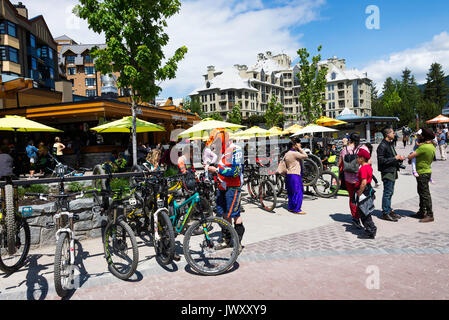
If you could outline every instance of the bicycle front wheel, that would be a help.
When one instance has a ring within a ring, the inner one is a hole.
[[[15,250],[15,253],[11,255],[8,254],[8,244],[6,231],[3,225],[1,226],[0,239],[1,246],[0,247],[0,269],[6,273],[12,273],[16,271],[22,267],[25,262],[27,256],[30,248],[30,229],[28,224],[26,220],[22,218],[18,218],[16,221]]]
[[[70,257],[71,248],[70,247],[70,239],[67,233],[65,232],[59,234],[59,236],[55,253],[54,268],[54,281],[55,289],[59,297],[66,297],[71,291],[74,287],[74,265],[71,264]]]
[[[219,217],[212,217],[194,223],[188,228],[185,234],[183,244],[183,251],[187,262],[192,269],[203,275],[218,275],[223,273],[233,266],[239,254],[240,245],[237,233],[230,223]],[[193,232],[199,228],[203,228],[203,236],[193,236]]]
[[[173,227],[171,222],[166,212],[162,210],[157,213],[158,227],[157,225],[158,231],[159,239],[156,239],[154,231],[153,232],[153,241],[156,255],[162,264],[166,265],[170,264],[173,260],[174,253],[175,249],[175,239]]]
[[[106,227],[103,240],[104,245],[105,257],[108,263],[109,270],[113,275],[122,280],[125,280],[131,277],[137,269],[138,259],[138,248],[135,236],[130,226],[126,222],[119,218],[115,223],[109,223]]]
[[[338,193],[339,189],[339,183],[337,175],[332,172],[328,171],[323,171],[320,175],[316,182],[313,186],[314,190],[318,196],[325,198],[329,198],[333,197]]]
[[[264,209],[268,211],[273,211],[276,206],[277,202],[277,193],[273,183],[267,180],[265,180],[260,184],[259,191],[259,200],[263,208]]]

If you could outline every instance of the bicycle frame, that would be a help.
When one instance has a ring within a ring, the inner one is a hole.
[[[199,193],[195,193],[181,204],[178,204],[175,199],[173,202],[174,214],[170,218],[171,222],[175,229],[175,232],[178,234],[182,231],[185,225],[189,218],[192,211],[195,207],[200,201],[200,198]],[[188,209],[182,222],[179,220],[179,216],[180,209],[185,207],[190,204],[190,205]]]

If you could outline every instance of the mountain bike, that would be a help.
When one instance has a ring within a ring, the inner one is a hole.
[[[60,177],[80,176],[84,175],[86,171],[90,171],[92,169],[80,167],[79,169],[75,169],[58,161],[56,157],[50,153],[48,153],[49,156],[51,160],[51,162],[55,164],[54,168],[47,168],[47,171],[51,172],[50,176],[51,178]]]
[[[1,189],[0,206],[0,269],[6,273],[12,273],[21,268],[24,264],[30,248],[31,237],[30,234],[30,228],[23,214],[18,212],[18,196],[17,187],[13,186],[11,177],[7,177],[7,184]]]
[[[103,243],[106,260],[110,271],[113,275],[122,280],[129,279],[135,272],[137,268],[139,255],[137,243],[134,232],[126,221],[126,207],[130,208],[130,199],[133,204],[133,195],[124,196],[124,192],[131,190],[128,188],[121,188],[116,190],[106,189],[97,189],[91,190],[94,196],[94,200],[97,205],[92,209],[102,215],[106,214],[108,221],[103,233]]]
[[[173,228],[169,216],[169,211],[165,204],[162,195],[165,180],[155,176],[153,177],[147,177],[133,188],[134,198],[132,196],[129,200],[132,209],[130,213],[126,215],[127,221],[133,230],[138,233],[144,230],[150,231],[152,238],[157,258],[165,265],[170,264],[173,260],[175,249],[175,238]],[[142,219],[144,220],[142,224]]]
[[[70,198],[75,197],[84,196],[83,192],[72,193],[68,194],[64,193],[64,188],[62,185],[59,194],[25,193],[26,196],[30,196],[37,197],[42,200],[47,200],[51,198],[55,199],[56,211],[54,218],[55,222],[50,222],[45,225],[47,229],[56,228],[56,241],[57,243],[55,251],[54,268],[54,283],[57,294],[61,297],[67,297],[75,288],[75,242],[74,221],[79,220],[79,216],[70,211]]]
[[[201,207],[208,202],[197,191],[180,204],[174,199],[170,205],[170,217],[176,236],[185,230],[183,245],[183,252],[190,267],[197,272],[203,275],[217,275],[225,272],[232,267],[238,256],[240,247],[238,236],[232,224],[221,218],[208,215],[208,209]],[[220,244],[224,241],[223,234],[228,234],[230,237],[228,246],[224,249],[220,249]],[[197,214],[196,221],[187,227],[189,221],[192,217],[194,212]],[[200,234],[197,233],[201,230]]]
[[[277,202],[277,197],[278,191],[272,181],[268,173],[261,174],[259,170],[267,168],[264,165],[257,161],[255,165],[251,164],[245,165],[244,176],[244,182],[247,186],[249,195],[253,200],[257,199],[260,203],[263,209],[267,211],[273,211],[276,206]]]
[[[339,190],[339,181],[338,177],[335,173],[326,170],[321,172],[316,182],[313,186],[315,193],[319,196],[325,198],[330,198],[336,196]]]

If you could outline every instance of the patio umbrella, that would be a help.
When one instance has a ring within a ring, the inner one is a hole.
[[[182,132],[178,136],[178,138],[187,138],[195,136],[196,137],[202,137],[207,134],[214,129],[218,128],[229,129],[236,130],[234,129],[244,128],[245,126],[235,124],[222,121],[215,120],[210,118],[206,118],[201,121],[190,128]]]
[[[303,127],[298,124],[295,124],[291,126],[283,131],[285,135],[286,134],[293,134],[302,129]]]
[[[252,128],[232,134],[231,137],[232,138],[240,140],[245,140],[257,137],[264,137],[269,136],[269,134],[268,130],[261,128],[257,126],[252,127]]]
[[[122,119],[107,123],[90,129],[99,133],[131,133],[133,126],[133,120],[132,116],[128,116],[122,118]],[[156,124],[149,122],[136,118],[136,133],[150,132],[161,131],[165,131],[165,128]]]
[[[306,134],[310,134],[328,132],[337,132],[338,130],[321,126],[317,125],[311,124],[298,131],[293,135],[290,137],[293,137]]]
[[[435,118],[425,122],[428,124],[434,124],[445,123],[449,123],[449,117],[447,117],[443,115],[440,115]]]
[[[324,127],[330,126],[334,126],[338,125],[347,124],[347,122],[331,118],[323,116],[316,121],[316,123],[317,125],[322,126],[326,126]]]
[[[50,127],[40,123],[30,120],[24,117],[12,115],[6,115],[5,117],[0,119],[0,130],[3,131],[27,132],[62,132],[64,131],[54,128]]]
[[[268,130],[269,136],[278,136],[283,135],[285,134],[283,130],[281,128],[277,127],[272,127],[272,128]]]

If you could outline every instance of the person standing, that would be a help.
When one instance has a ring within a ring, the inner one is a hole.
[[[57,160],[62,163],[63,150],[65,149],[65,145],[61,143],[61,139],[58,137],[56,137],[55,140],[55,142],[53,146],[53,152],[55,155]]]
[[[303,169],[302,164],[302,160],[308,158],[307,154],[302,148],[299,137],[295,139],[289,143],[289,151],[285,154],[284,159],[287,171],[285,184],[288,196],[288,210],[294,214],[305,215],[306,213],[301,209],[303,201],[303,191],[304,193],[302,174]]]
[[[355,190],[356,177],[358,171],[357,158],[357,154],[360,149],[363,149],[369,152],[368,148],[364,145],[360,145],[360,137],[358,134],[352,133],[349,138],[348,145],[344,147],[340,154],[339,163],[338,167],[343,168],[344,178],[344,183],[348,192],[349,198],[349,205],[352,217],[352,222],[356,227],[361,229],[362,227],[360,220],[360,217],[357,211],[357,207],[352,200],[354,196]],[[345,157],[349,160],[350,157],[356,168],[350,169],[346,166],[344,161]]]
[[[9,155],[10,151],[8,145],[5,144],[0,146],[0,179],[2,179],[2,177],[12,176],[13,174],[13,158]]]
[[[416,158],[416,167],[418,174],[416,178],[417,182],[417,190],[419,197],[419,211],[411,217],[419,218],[421,223],[434,222],[434,217],[432,207],[432,202],[429,184],[431,180],[431,173],[432,175],[431,165],[433,161],[436,149],[432,141],[434,138],[434,134],[432,130],[427,128],[423,128],[418,133],[418,138],[425,143],[423,143],[412,153],[408,157],[409,160]]]
[[[240,201],[241,195],[241,182],[243,154],[242,148],[230,141],[229,133],[222,129],[215,129],[211,132],[210,139],[215,146],[215,150],[220,151],[221,158],[217,166],[210,165],[207,170],[211,173],[216,173],[220,182],[217,193],[216,208],[216,215],[230,222],[234,219],[234,228],[238,235],[241,249],[241,244],[245,229],[242,218],[240,214],[241,210],[241,205]],[[230,244],[230,240],[229,235],[223,234],[224,241],[220,244],[219,248],[227,248]]]
[[[384,137],[377,149],[378,170],[381,172],[381,177],[384,187],[382,201],[382,219],[389,221],[397,222],[402,217],[392,211],[391,202],[394,191],[395,182],[398,178],[398,172],[401,164],[405,157],[397,154],[394,145],[395,131],[391,128],[384,128],[382,132]]]
[[[38,156],[37,154],[39,151],[39,149],[34,146],[34,142],[31,140],[30,140],[26,148],[26,152],[29,159],[30,167],[30,178],[32,179],[34,178],[34,174],[37,163]]]
[[[438,143],[438,145],[442,161],[446,161],[447,159],[447,144],[446,137],[447,139],[446,133],[443,132],[442,129],[438,129],[437,139]]]

